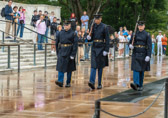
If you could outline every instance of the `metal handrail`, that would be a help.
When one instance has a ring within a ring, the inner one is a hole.
[[[4,44],[0,44],[0,46],[4,46],[2,47],[7,46],[8,48],[8,63],[7,66],[9,70],[11,68],[10,61],[10,47],[13,46],[18,46],[18,73],[20,73],[20,44],[16,43],[17,44],[10,44],[2,43]]]
[[[37,34],[43,35],[46,39],[47,38],[51,40],[54,40],[52,38],[48,37],[43,34],[41,34],[25,26],[23,27],[28,30]],[[2,22],[6,22],[13,23],[11,21],[1,20],[0,21]],[[20,24],[16,23],[14,23],[18,25]]]

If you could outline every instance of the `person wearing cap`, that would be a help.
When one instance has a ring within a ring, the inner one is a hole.
[[[159,31],[159,35],[156,37],[157,43],[157,56],[161,55],[162,57],[162,37],[163,39],[162,31]]]
[[[38,15],[38,19],[39,21],[41,14],[42,16],[42,11],[40,9]]]
[[[48,12],[46,10],[44,13],[45,18],[44,16],[44,20],[46,24],[46,28],[45,37],[46,35],[45,40],[46,38],[45,43],[48,43],[48,39],[47,36],[48,38],[48,33],[50,25],[51,25],[50,18],[48,16]]]
[[[63,87],[64,79],[64,73],[67,73],[67,79],[65,87],[71,87],[71,79],[72,71],[75,71],[76,69],[76,64],[75,59],[77,51],[78,43],[78,39],[75,32],[71,29],[71,22],[69,21],[65,21],[64,26],[64,30],[63,30],[57,35],[56,42],[57,61],[57,65],[56,68],[58,72],[58,80],[54,83],[60,87]]]
[[[34,10],[34,15],[32,16],[31,23],[31,27],[32,25],[35,29],[36,23],[39,19],[37,14],[37,10]]]
[[[135,33],[135,37],[134,42],[131,41],[133,41],[133,36],[132,36],[130,41],[129,44],[130,49],[134,50],[133,51],[132,56],[132,60],[131,69],[133,72],[133,83],[130,84],[131,88],[137,91],[142,91],[143,89],[144,72],[146,71],[150,71],[150,61],[152,49],[152,43],[151,38],[149,33],[145,31],[145,25],[144,21],[139,21],[138,24],[138,29],[140,30]],[[132,46],[132,42],[133,44]]]
[[[124,46],[126,46],[125,49],[126,58],[127,57],[129,57],[129,48],[128,43]],[[127,31],[123,33],[123,35],[125,39],[126,42],[130,42],[128,41],[130,40],[128,36],[128,31]]]
[[[98,70],[98,85],[97,89],[102,89],[102,78],[103,68],[107,66],[108,66],[108,57],[109,47],[109,43],[110,39],[109,34],[107,27],[104,23],[100,22],[102,21],[102,14],[97,14],[93,16],[95,17],[95,19],[93,27],[91,28],[92,30],[91,35],[92,36],[88,35],[87,38],[89,41],[93,41],[93,43],[91,51],[91,69],[90,80],[88,84],[91,89],[95,89],[95,84],[96,70]]]
[[[51,36],[52,40],[53,38],[52,43],[55,44],[55,38],[57,30],[57,26],[59,25],[57,22],[57,18],[55,17],[54,16],[53,21],[51,24],[51,28],[50,26],[51,30],[50,28],[51,33],[50,31]],[[55,50],[56,51],[55,45],[51,45],[51,54],[55,54]]]

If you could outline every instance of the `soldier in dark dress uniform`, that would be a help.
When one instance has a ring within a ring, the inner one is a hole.
[[[144,30],[145,28],[145,26],[144,21],[139,21],[138,23],[138,27],[139,31],[136,32],[134,42],[132,46],[132,43],[133,39],[130,40],[129,45],[130,49],[133,49],[132,58],[131,70],[133,71],[133,79],[134,83],[131,83],[132,90],[133,89],[137,91],[142,91],[143,89],[144,72],[146,71],[150,71],[150,61],[151,55],[152,43],[151,38],[149,33]]]
[[[95,22],[93,26],[93,28],[91,34],[91,38],[88,34],[87,38],[89,41],[93,41],[93,43],[91,51],[91,69],[90,82],[88,84],[91,89],[95,89],[95,81],[96,73],[96,69],[98,69],[98,85],[97,89],[101,89],[102,87],[102,82],[101,84],[102,79],[102,75],[103,69],[104,67],[108,66],[108,60],[109,44],[109,34],[106,25],[101,22],[102,20],[102,15],[100,14],[94,15],[95,17]]]
[[[78,41],[77,37],[74,32],[71,28],[71,22],[69,21],[65,21],[64,26],[64,30],[61,31],[58,35],[56,39],[56,44],[57,60],[57,64],[56,68],[58,72],[58,81],[54,82],[60,87],[63,87],[64,77],[64,73],[67,72],[67,80],[65,88],[66,87],[70,87],[71,85],[71,79],[72,71],[75,71],[76,69],[75,57],[76,57]]]

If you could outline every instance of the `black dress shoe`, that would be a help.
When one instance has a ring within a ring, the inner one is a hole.
[[[138,87],[137,90],[139,91],[143,91],[144,88],[142,87]]]
[[[55,84],[59,86],[59,87],[63,87],[63,83],[61,82],[55,81]]]
[[[69,84],[66,84],[65,86],[66,88],[70,88],[71,86],[70,82]]]
[[[102,85],[98,85],[97,89],[102,89]]]
[[[95,89],[95,85],[93,83],[89,82],[88,85],[91,89]]]
[[[136,84],[132,83],[130,85],[133,90],[137,91],[138,90],[138,86]]]

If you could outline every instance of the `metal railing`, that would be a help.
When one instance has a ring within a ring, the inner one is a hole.
[[[5,44],[0,44],[0,46],[4,46],[2,47],[7,46],[8,48],[8,58],[7,69],[10,69],[11,67],[10,63],[11,65],[10,61],[11,63],[10,58],[11,60],[10,55],[11,55],[10,52],[10,47],[13,46],[17,46],[18,48],[18,74],[20,71],[20,44],[7,44],[3,43]]]
[[[126,46],[128,42],[121,42],[117,44],[114,43],[113,48],[112,46],[113,50],[113,58],[112,60],[114,61],[119,58],[121,58],[125,59],[126,57]],[[37,66],[37,61],[36,59],[37,55],[36,50],[36,46],[40,43],[32,43],[28,41],[26,41],[18,37],[17,38],[16,32],[16,28],[15,29],[15,31],[14,36],[9,34],[7,35],[9,35],[13,37],[14,37],[14,42],[16,42],[16,39],[20,39],[18,40],[25,42],[23,43],[19,43],[20,45],[25,44],[33,45],[34,49],[33,50],[33,65],[36,66]],[[91,42],[88,42],[84,43],[80,43],[83,45],[83,49],[84,55],[82,55],[84,60],[85,60],[85,55],[86,51],[85,53],[86,48],[88,48],[87,46],[90,45],[89,47],[90,48],[87,55],[88,55],[89,59],[92,57],[90,57],[91,53],[91,48],[93,43]],[[44,61],[44,68],[47,69],[47,46],[50,45],[56,45],[52,43],[42,43],[42,46],[43,44],[45,48],[44,52],[45,50],[44,56],[45,54]],[[120,50],[117,51],[118,45],[119,45],[122,44],[124,45],[122,54],[119,56],[121,57],[117,57],[117,52],[119,52]],[[5,41],[5,32],[1,30],[0,31],[1,33],[2,31],[2,43],[6,42]],[[80,56],[78,52],[77,51],[76,60],[77,66],[80,62],[79,61]],[[25,25],[24,28],[25,28],[32,32],[36,34],[40,34],[39,33],[31,29],[26,27]],[[51,40],[53,40],[52,38],[48,37],[47,37],[43,35],[45,37]],[[10,21],[0,20],[2,22],[8,22]],[[2,46],[2,52],[4,52],[4,46]],[[15,23],[15,28],[16,26],[17,25],[19,24]]]
[[[158,99],[159,98],[161,94],[165,87],[165,98],[164,102],[165,100],[164,107],[164,118],[168,118],[168,78],[165,78],[166,80],[162,87],[157,96],[150,105],[146,108],[145,109],[145,110],[141,112],[134,115],[128,116],[122,116],[110,113],[102,109],[101,108],[101,101],[99,100],[98,99],[95,103],[95,113],[93,117],[94,118],[100,118],[100,112],[102,112],[110,116],[117,118],[133,118],[141,115],[147,112]]]

